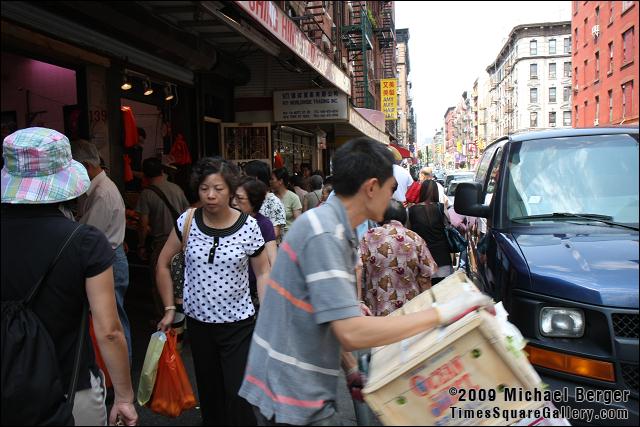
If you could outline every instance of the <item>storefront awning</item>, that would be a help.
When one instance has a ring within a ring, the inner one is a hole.
[[[403,158],[412,158],[410,151],[396,144],[390,144],[399,151]]]

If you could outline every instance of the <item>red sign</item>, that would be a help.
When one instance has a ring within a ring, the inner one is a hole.
[[[287,15],[271,1],[234,1],[237,5],[247,12],[260,24],[324,77],[338,88],[347,94],[351,96],[351,83],[349,77],[328,57],[313,43],[309,39]]]

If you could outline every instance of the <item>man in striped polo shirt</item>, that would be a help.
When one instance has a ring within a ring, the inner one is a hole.
[[[337,425],[340,421],[336,416],[337,382],[340,372],[341,352],[374,347],[396,342],[437,326],[450,323],[472,310],[491,302],[490,298],[478,293],[465,293],[446,304],[417,313],[395,317],[362,317],[356,294],[355,269],[357,242],[353,228],[367,219],[381,221],[396,186],[393,174],[393,157],[384,145],[364,137],[348,142],[337,150],[333,159],[335,196],[318,208],[307,211],[296,220],[279,249],[254,332],[244,379],[239,394],[253,405],[259,425],[291,424],[296,425]]]

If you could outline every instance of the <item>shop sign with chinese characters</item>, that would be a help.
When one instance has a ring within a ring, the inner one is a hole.
[[[397,79],[381,79],[380,82],[380,86],[381,100],[382,110],[385,115],[385,120],[397,120]]]
[[[351,94],[351,82],[348,75],[335,65],[330,57],[323,53],[321,49],[311,42],[307,36],[285,12],[272,1],[238,1],[234,3],[240,7],[302,59],[336,87],[346,94]]]
[[[348,120],[347,105],[347,96],[336,89],[308,89],[309,90],[274,91],[273,95],[274,109],[274,120],[277,122],[293,122],[308,121],[331,120]]]

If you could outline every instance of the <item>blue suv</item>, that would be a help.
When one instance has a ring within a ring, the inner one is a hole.
[[[528,342],[527,350],[531,362],[551,389],[568,390],[569,402],[556,402],[556,406],[567,404],[575,409],[609,410],[603,417],[582,420],[601,425],[623,424],[638,425],[639,212],[639,158],[638,127],[575,129],[529,132],[500,138],[485,149],[473,182],[458,184],[453,208],[470,219],[467,273],[478,286],[498,301],[502,301],[511,321],[518,327]],[[628,420],[623,420],[624,411],[615,412],[615,408],[628,410]],[[619,389],[618,398],[606,398]]]

